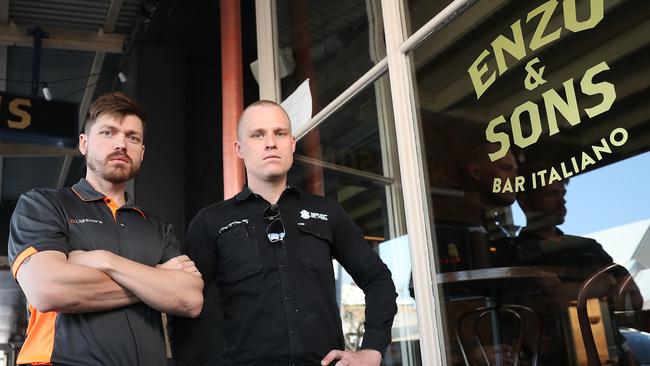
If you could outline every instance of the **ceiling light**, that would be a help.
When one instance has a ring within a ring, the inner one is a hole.
[[[46,101],[51,101],[52,99],[52,95],[47,83],[44,82],[43,84],[42,91],[44,97]]]

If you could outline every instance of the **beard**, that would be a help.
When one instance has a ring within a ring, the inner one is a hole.
[[[132,159],[127,154],[118,152],[115,152],[110,154],[103,160],[87,155],[85,156],[87,168],[94,172],[98,176],[107,181],[116,184],[124,183],[136,176],[141,166],[134,164]],[[121,157],[127,159],[130,164],[127,166],[110,166],[109,163],[111,159],[116,157]]]

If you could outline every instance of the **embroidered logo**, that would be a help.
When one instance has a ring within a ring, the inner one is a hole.
[[[328,221],[328,215],[326,214],[311,212],[307,211],[303,209],[303,210],[300,211],[300,215],[302,219],[308,219],[312,218],[319,219],[324,221]]]
[[[88,223],[103,224],[103,221],[95,219],[86,219],[88,218],[80,219],[72,219],[72,217],[69,221],[70,224],[83,224]]]
[[[243,219],[239,221],[234,221],[223,227],[219,229],[219,235],[226,231],[231,229],[232,228],[237,225],[248,224],[249,220],[247,219]]]

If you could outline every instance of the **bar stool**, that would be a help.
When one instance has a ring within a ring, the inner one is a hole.
[[[504,341],[501,337],[499,329],[499,325],[505,318],[513,318],[517,335],[514,340],[512,350],[512,354],[514,357],[514,366],[519,365],[521,351],[522,351],[525,339],[528,339],[527,345],[532,353],[532,366],[537,365],[539,349],[539,345],[541,338],[541,320],[538,314],[530,308],[525,306],[510,304],[506,304],[498,307],[479,307],[469,311],[462,315],[459,319],[456,326],[456,336],[464,361],[467,366],[471,365],[467,350],[468,346],[463,335],[464,325],[469,322],[470,328],[470,336],[480,351],[486,365],[491,366],[492,364],[486,350],[487,340],[481,336],[482,333],[480,327],[489,314],[493,322],[496,319],[497,327],[492,327],[493,339],[493,343],[496,349],[495,360],[497,365],[500,365],[500,349],[501,345],[510,343]],[[527,320],[534,320],[535,327],[527,326]],[[531,315],[528,317],[522,316],[525,314]],[[531,328],[537,330],[531,333]],[[531,341],[530,337],[532,334],[534,336]]]
[[[613,308],[613,313],[635,313],[641,310],[643,301],[640,297],[639,290],[631,276],[623,266],[613,263],[602,268],[591,274],[582,284],[579,291],[577,302],[577,313],[580,330],[586,353],[589,366],[601,366],[600,359],[591,327],[587,306],[588,299],[593,298],[607,298],[609,303]],[[614,327],[617,327],[616,317],[614,320]]]

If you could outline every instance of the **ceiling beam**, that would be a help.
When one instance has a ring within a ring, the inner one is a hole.
[[[5,45],[0,45],[0,91],[6,92],[7,66],[7,59],[8,47]],[[0,24],[7,24],[9,20],[9,0],[0,0]],[[0,156],[0,202],[2,198],[3,176],[3,169],[4,157]]]
[[[79,129],[81,129],[84,119],[90,104],[96,88],[96,85],[99,79],[99,74],[101,73],[106,54],[106,52],[96,52],[94,58],[81,102],[79,110]],[[112,0],[109,6],[103,29],[104,34],[110,34],[114,31],[117,21],[123,2],[123,0]]]
[[[649,119],[650,113],[650,104],[646,103],[635,107],[634,109],[628,109],[612,118],[605,118],[597,121],[597,125],[581,134],[577,143],[576,143],[575,139],[568,138],[567,140],[579,146],[587,146],[599,142],[600,139],[609,137],[609,135],[615,128],[622,127],[629,131],[636,128]],[[646,76],[650,74],[650,70],[645,72]],[[582,122],[586,124],[590,122]]]
[[[105,33],[113,33],[115,28],[120,11],[122,6],[123,0],[112,0],[109,7],[103,29]]]
[[[8,23],[9,19],[9,0],[0,0],[0,21],[3,25],[4,24]]]
[[[79,108],[79,124],[78,128],[81,132],[86,115],[95,92],[97,83],[101,73],[106,55],[106,52],[96,52],[93,61],[89,75]],[[114,31],[123,2],[123,0],[112,0],[109,6],[103,29],[103,34],[110,34]],[[57,184],[58,189],[63,187],[67,178],[73,157],[72,155],[67,155],[63,161]]]
[[[561,85],[566,80],[573,78],[579,81],[585,71],[585,65],[594,66],[603,61],[607,61],[611,65],[641,49],[650,45],[650,20],[646,20],[623,32],[619,33],[596,47],[565,64],[562,68],[545,74],[545,80],[550,85]],[[536,99],[530,99],[530,91],[522,90],[512,94],[496,103],[489,106],[478,105],[460,110],[446,110],[444,114],[474,121],[478,123],[484,123],[497,116],[506,112],[511,112],[517,106],[527,101],[536,102],[543,98],[539,94]],[[625,85],[620,82],[616,85],[617,95],[617,101],[648,86],[648,79],[637,76],[633,79],[626,79]],[[433,94],[426,90],[420,90],[421,108],[434,111],[440,111],[441,106],[435,103],[437,97],[444,98],[455,93]],[[468,90],[462,94],[474,92]],[[582,110],[580,116],[585,116]],[[447,104],[442,108],[448,108]]]
[[[106,54],[107,53],[101,52],[96,52],[93,61],[86,84],[83,96],[82,97],[79,109],[79,130],[81,130],[86,114],[92,100],[96,87],[97,82],[99,80]]]
[[[106,53],[102,52],[96,52],[94,58],[89,75],[79,108],[79,123],[78,130],[81,131],[84,121],[95,91],[97,82],[100,76],[103,65],[105,59]],[[65,158],[61,168],[57,182],[57,188],[62,188],[65,184],[73,156],[68,154]]]
[[[627,109],[623,112],[612,117],[604,118],[600,118],[594,121],[593,126],[576,136],[558,134],[553,136],[554,141],[561,145],[574,146],[582,148],[599,143],[602,138],[608,139],[610,134],[615,128],[622,127],[629,131],[636,128],[647,121],[650,114],[650,104],[645,104],[636,106],[632,109]],[[592,123],[591,121],[584,121],[580,123]],[[646,76],[650,72],[645,72]]]
[[[464,12],[457,18],[435,33],[435,41],[422,42],[414,51],[415,55],[414,59],[417,69],[425,65],[467,35],[488,18],[498,11],[507,4],[506,0],[487,1],[477,2]]]
[[[545,76],[548,85],[560,85],[565,81],[571,78],[578,80],[582,77],[587,67],[594,66],[605,60],[610,65],[644,47],[647,47],[650,43],[650,20],[647,20],[626,31],[618,34],[607,41],[602,43],[597,47],[593,48],[588,52],[568,62],[564,67],[553,72],[547,72]],[[530,99],[528,91],[522,90],[520,93],[513,94],[488,108],[486,116],[496,116],[507,111],[512,111],[517,106]],[[648,81],[637,76],[637,82],[647,85]],[[617,100],[621,97],[620,93],[623,89],[618,84],[617,91]]]
[[[44,30],[49,34],[49,38],[42,39],[42,47],[47,48],[102,52],[111,53],[122,53],[125,40],[126,41],[127,35],[111,33],[105,33],[102,28],[97,32],[65,29],[59,28],[48,28]],[[8,24],[0,24],[0,44],[14,46],[33,47],[33,37],[26,34],[28,27],[17,25],[11,22]]]
[[[435,95],[431,95],[426,102],[424,107],[428,110],[439,112],[445,111],[455,104],[469,95],[475,95],[475,91],[466,72],[464,72],[456,80],[449,83],[444,89],[435,91]],[[464,54],[458,56],[452,59],[449,64],[439,67],[440,73],[436,74],[432,73],[427,78],[426,83],[433,83],[442,79],[445,73],[449,73],[449,68],[464,62],[468,55],[475,57],[473,48],[467,48]],[[526,61],[542,54],[551,45],[547,45],[532,52],[528,51],[527,55],[524,59],[508,63],[508,70],[514,70]],[[440,46],[431,45],[428,56],[420,56],[421,59],[429,59],[445,50],[444,46],[448,44],[454,44],[443,40]],[[548,26],[549,29],[555,29],[562,26],[563,22],[563,18],[560,14],[556,14],[551,19]],[[612,0],[607,2],[604,11],[608,13],[624,2],[624,0]],[[584,12],[589,5],[589,1],[583,1],[578,4],[578,12]],[[460,23],[457,27],[462,28],[458,31],[465,34],[470,30],[468,25],[464,25]],[[558,41],[565,39],[572,34],[569,32],[562,32]],[[527,40],[532,31],[530,28],[525,36]],[[479,26],[481,18],[477,18],[475,26]],[[480,9],[488,16],[489,9]],[[429,41],[428,43],[436,43]]]
[[[72,161],[72,160],[74,156],[70,155],[66,155],[64,158],[58,178],[56,187],[58,188],[62,188],[65,184],[70,168]]]
[[[379,198],[372,200],[368,200],[366,198],[364,203],[359,202],[358,206],[357,204],[354,209],[349,209],[348,212],[349,216],[353,218],[358,219],[367,214],[377,211],[381,211],[382,208],[381,201]]]

